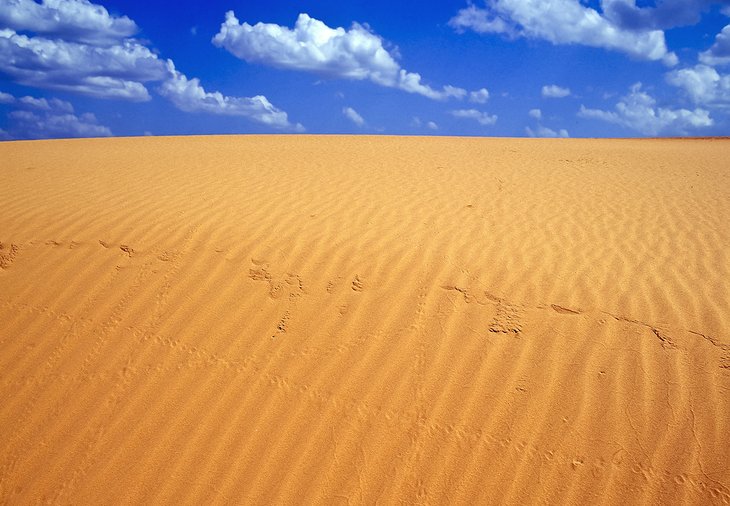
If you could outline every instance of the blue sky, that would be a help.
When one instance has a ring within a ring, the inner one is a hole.
[[[730,0],[488,0],[308,2],[213,0],[209,2],[89,0],[0,0],[0,139],[102,136],[259,133],[311,133],[569,137],[700,136],[730,135]]]

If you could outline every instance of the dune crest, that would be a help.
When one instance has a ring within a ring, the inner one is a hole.
[[[0,142],[0,372],[0,503],[371,504],[534,504],[643,503],[730,504],[730,152],[729,140],[562,140],[315,136],[210,137]]]

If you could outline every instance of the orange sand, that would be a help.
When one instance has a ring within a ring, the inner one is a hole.
[[[141,504],[339,504],[498,504],[730,504],[730,140],[533,140],[371,137],[249,136],[7,142],[0,145],[0,504]]]

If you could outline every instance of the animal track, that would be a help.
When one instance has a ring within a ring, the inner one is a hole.
[[[554,304],[551,304],[551,308],[555,311],[561,314],[576,315],[581,314],[581,312],[577,310],[570,309],[565,307]]]
[[[120,244],[120,250],[127,254],[130,258],[134,253],[134,249],[127,245],[122,244],[121,246]]]
[[[362,292],[364,288],[364,284],[363,280],[358,276],[357,274],[352,282],[352,290],[358,292]]]
[[[279,321],[276,328],[277,329],[277,333],[286,333],[287,329],[287,324],[291,316],[289,311],[286,311],[282,318]]]
[[[12,263],[15,259],[20,248],[15,244],[6,245],[6,244],[0,242],[0,269],[4,270],[9,268]]]
[[[288,273],[280,280],[274,278],[268,269],[268,264],[259,260],[252,260],[254,267],[249,268],[249,278],[255,281],[262,281],[267,283],[269,287],[269,296],[273,299],[278,299],[287,294],[291,301],[301,296],[305,291],[302,279],[296,274]]]
[[[522,330],[522,325],[520,320],[522,312],[520,308],[501,299],[499,299],[497,303],[497,311],[489,327],[489,331],[493,333],[501,333],[518,335]]]
[[[483,304],[472,295],[468,289],[464,288],[454,285],[442,285],[441,288],[448,291],[455,291],[462,294],[464,301],[468,304],[474,301],[478,303]],[[492,300],[495,302],[497,300]]]
[[[720,368],[730,370],[730,352],[726,352],[721,356],[720,361]]]
[[[651,327],[652,333],[660,340],[661,346],[665,349],[677,349],[677,346],[671,338],[655,327]]]

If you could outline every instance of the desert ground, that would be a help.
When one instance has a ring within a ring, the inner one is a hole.
[[[0,143],[0,504],[730,504],[730,139],[570,140],[283,135],[90,139]]]

